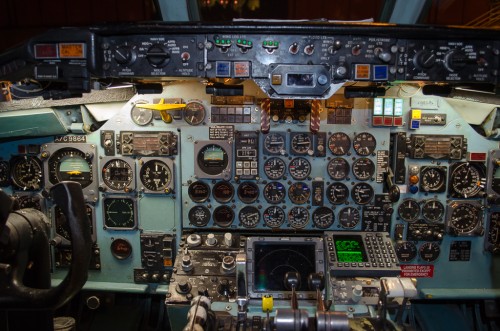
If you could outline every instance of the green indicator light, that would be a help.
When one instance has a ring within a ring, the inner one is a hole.
[[[217,39],[215,41],[217,44],[221,42],[219,41],[221,40]]]
[[[276,41],[274,44],[276,46],[280,45],[278,44],[280,43]]]
[[[243,40],[243,44],[246,45],[247,44],[246,40]]]
[[[263,46],[266,46],[267,44],[267,42],[265,41],[263,41]]]
[[[252,45],[252,42],[250,41],[248,41],[248,45],[252,46],[250,45]]]
[[[226,44],[230,44],[231,42],[232,41],[228,40],[227,39]]]
[[[237,43],[241,43],[241,39],[239,39],[238,38]]]

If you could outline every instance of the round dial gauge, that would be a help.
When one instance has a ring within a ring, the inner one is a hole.
[[[423,244],[422,244],[419,249],[419,255],[421,259],[427,262],[431,262],[435,261],[439,257],[440,251],[440,247],[438,243],[436,242],[427,242]]]
[[[372,160],[371,160],[367,158],[360,158],[355,161],[354,162],[352,166],[352,170],[355,177],[359,180],[367,180],[373,177],[373,176],[375,172],[375,166]]]
[[[349,150],[351,145],[351,141],[348,135],[342,132],[338,132],[331,135],[328,141],[328,146],[333,155],[338,155],[338,156],[347,154]]]
[[[286,195],[286,190],[284,186],[284,185],[279,182],[270,182],[264,187],[263,194],[266,201],[270,203],[275,204],[281,203],[284,199]]]
[[[184,120],[189,124],[194,126],[198,125],[203,122],[206,112],[204,105],[202,103],[193,101],[186,104],[186,106],[184,110]]]
[[[345,179],[348,175],[350,171],[348,161],[343,158],[333,158],[328,164],[327,170],[330,177],[335,180],[341,180]]]
[[[241,201],[248,204],[254,202],[258,199],[259,195],[259,188],[256,183],[250,182],[243,182],[238,186],[237,193],[238,196]]]
[[[409,262],[413,260],[417,255],[417,248],[415,244],[414,243],[405,241],[406,242],[400,242],[396,243],[395,248],[395,252],[397,257],[400,262]]]
[[[273,228],[278,228],[284,223],[285,219],[285,214],[282,208],[275,206],[271,206],[266,209],[263,214],[263,218],[264,222],[268,227]]]
[[[354,137],[353,143],[353,147],[357,154],[363,156],[367,156],[371,154],[375,151],[376,145],[376,141],[375,137],[371,134],[367,132],[363,132],[358,134]]]
[[[42,211],[42,202],[40,196],[36,195],[24,195],[26,196],[21,196],[17,197],[17,199],[19,203],[19,207],[20,209],[31,208],[41,211]]]
[[[282,159],[275,157],[267,159],[264,163],[264,171],[267,177],[270,179],[274,180],[279,179],[285,175],[286,169],[286,165],[285,163]]]
[[[306,208],[302,207],[294,207],[289,211],[288,216],[288,221],[289,225],[293,228],[304,228],[307,224],[309,220],[309,213]]]
[[[420,184],[422,190],[428,192],[440,192],[444,191],[446,178],[445,171],[443,168],[433,167],[426,167],[421,169],[420,176],[421,179]]]
[[[37,158],[25,156],[16,158],[12,161],[11,168],[11,176],[13,184],[19,189],[26,190],[37,190],[41,189],[41,184],[43,177],[42,164]]]
[[[360,221],[360,215],[359,210],[353,207],[346,207],[342,209],[341,209],[339,213],[339,223],[343,229],[350,229],[355,228]]]
[[[133,170],[129,163],[123,160],[119,159],[114,159],[107,162],[102,169],[102,177],[105,184],[111,189],[117,191],[129,191],[132,183],[133,177]]]
[[[247,228],[253,228],[257,226],[260,220],[260,214],[259,210],[255,207],[251,206],[247,206],[243,208],[242,208],[239,213],[239,218],[241,225],[242,225]]]
[[[162,161],[158,160],[150,160],[143,164],[140,170],[140,177],[141,181],[145,188],[151,191],[157,192],[164,191],[168,191],[172,179],[172,175],[171,170],[167,164]]]
[[[69,225],[60,207],[56,205],[54,208],[54,217],[55,231],[58,235],[64,239],[62,244],[66,245],[70,244],[71,240],[71,233]],[[91,228],[91,234],[92,232],[93,209],[90,206],[86,205],[86,214],[89,219]]]
[[[138,125],[143,126],[147,125],[152,121],[153,117],[153,110],[144,108],[140,108],[135,105],[140,104],[145,104],[148,102],[144,101],[138,101],[138,102],[134,104],[132,109],[131,112],[131,117],[134,123]]]
[[[207,207],[198,205],[193,207],[189,210],[188,217],[190,224],[191,224],[198,227],[203,227],[207,225],[210,219],[210,211]]]
[[[282,155],[286,153],[285,148],[285,140],[284,136],[278,133],[269,133],[265,138],[264,143],[264,147],[265,151],[269,154],[280,154]]]
[[[129,198],[106,198],[103,203],[104,217],[104,224],[106,228],[115,229],[134,229],[136,225],[135,203],[133,199]]]
[[[326,229],[332,226],[335,220],[333,211],[330,208],[326,207],[318,207],[313,213],[312,217],[313,223],[317,228],[322,229]]]
[[[485,180],[484,172],[477,166],[472,163],[461,163],[453,169],[450,176],[449,191],[453,197],[468,198],[474,197],[478,195],[482,190],[482,186]]]
[[[416,200],[414,199],[406,199],[401,202],[401,203],[398,208],[398,214],[401,219],[408,222],[412,222],[416,220],[418,218],[420,211],[420,206]]]
[[[425,201],[422,207],[422,215],[426,221],[433,223],[439,223],[441,222],[445,212],[445,208],[444,206],[439,200],[435,199],[433,199]]]
[[[480,221],[479,216],[480,210],[477,206],[467,203],[462,203],[453,209],[451,214],[449,224],[450,228],[456,232],[456,234],[462,234],[469,233],[476,229],[477,226]]]
[[[230,202],[234,195],[234,188],[232,184],[226,181],[218,181],[213,187],[212,193],[215,200],[220,203],[225,203]]]
[[[292,203],[299,204],[303,204],[307,202],[310,196],[310,189],[306,183],[300,182],[294,182],[290,187],[288,191],[288,195]]]
[[[213,219],[215,224],[221,227],[229,227],[232,223],[234,219],[235,215],[233,210],[229,207],[229,206],[223,205],[214,209],[213,214]]]
[[[8,186],[10,185],[9,180],[9,163],[5,161],[0,161],[0,186]]]
[[[209,185],[204,182],[200,181],[196,181],[196,182],[191,183],[188,189],[188,194],[192,201],[200,203],[205,201],[209,198],[210,194],[210,189]]]
[[[371,185],[370,185],[366,183],[358,183],[353,186],[351,193],[351,197],[354,201],[356,204],[363,205],[368,204],[372,199],[374,195],[374,191]]]
[[[349,194],[349,190],[347,186],[345,184],[336,182],[338,183],[333,183],[327,187],[326,194],[327,197],[331,204],[342,204],[346,202],[348,198]]]
[[[312,144],[310,135],[307,133],[298,133],[293,136],[291,140],[291,147],[293,154],[307,154],[311,149],[312,151]]]
[[[228,156],[226,151],[220,146],[216,144],[208,144],[200,149],[197,158],[198,165],[203,172],[209,175],[218,175],[222,173],[228,166]]]
[[[297,180],[302,180],[307,178],[310,174],[311,170],[311,166],[310,162],[306,159],[302,157],[299,157],[292,160],[289,165],[289,172],[292,177],[293,178]]]
[[[81,184],[82,188],[89,186],[93,182],[92,159],[92,155],[87,154],[75,148],[63,148],[53,153],[48,161],[49,173],[49,180],[53,185],[63,181],[75,181]]]

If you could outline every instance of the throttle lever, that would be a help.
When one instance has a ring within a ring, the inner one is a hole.
[[[301,282],[299,273],[297,272],[287,272],[285,275],[284,284],[287,289],[292,291],[291,302],[291,308],[294,309],[298,309],[298,304],[296,290],[300,285]]]
[[[317,310],[320,311],[327,312],[330,307],[331,303],[327,305],[323,299],[322,298],[321,292],[324,288],[324,277],[322,274],[316,273],[311,273],[308,277],[308,285],[310,290],[316,291],[317,306]]]

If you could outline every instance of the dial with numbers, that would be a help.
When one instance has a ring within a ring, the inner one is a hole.
[[[225,203],[230,202],[234,195],[234,188],[232,184],[230,182],[226,181],[218,181],[213,187],[212,193],[215,200],[220,203]]]
[[[234,220],[235,214],[232,208],[226,205],[222,205],[214,209],[213,214],[213,220],[215,224],[221,227],[228,227],[232,224]]]
[[[426,242],[420,246],[419,251],[419,257],[423,260],[427,262],[434,262],[439,257],[440,253],[440,247],[439,243],[435,242]]]
[[[398,207],[398,214],[401,219],[407,222],[411,222],[415,221],[418,217],[420,213],[420,206],[416,200],[414,199],[409,198],[404,200],[403,200]]]
[[[277,206],[271,206],[266,209],[263,214],[264,223],[269,227],[272,228],[278,228],[284,223],[285,219],[285,214],[282,208],[281,208]]]
[[[307,178],[310,174],[311,172],[311,166],[310,162],[306,159],[302,157],[299,157],[292,160],[289,165],[289,172],[292,177],[293,178],[297,180],[303,180]]]
[[[209,185],[206,183],[201,181],[197,181],[192,183],[191,183],[188,189],[188,194],[192,201],[197,202],[203,202],[207,200],[210,196],[211,191]]]
[[[376,141],[375,137],[371,134],[367,132],[363,132],[358,134],[354,137],[353,143],[353,147],[357,154],[361,156],[367,156],[371,154],[375,151],[376,145]]]
[[[311,192],[309,187],[306,183],[300,182],[294,182],[290,187],[288,191],[288,195],[292,203],[299,204],[303,204],[307,202],[310,196]]]
[[[140,100],[136,102],[131,110],[131,118],[136,125],[143,126],[148,125],[153,119],[153,110],[144,108],[137,107],[136,105],[139,104],[147,104],[148,102]]]
[[[285,136],[279,133],[270,133],[265,137],[264,142],[264,147],[265,151],[269,154],[279,155],[283,155],[286,153],[285,148]]]
[[[273,157],[268,159],[264,162],[264,171],[266,175],[269,179],[276,180],[282,178],[285,174],[286,170],[286,166],[285,162],[281,159],[277,157]]]
[[[470,198],[475,197],[482,191],[485,184],[485,176],[483,168],[478,164],[471,162],[465,162],[452,165],[450,169],[449,191],[451,196],[461,198]]]
[[[337,182],[330,184],[327,188],[326,193],[327,199],[333,204],[342,204],[346,202],[349,196],[349,191],[348,187],[344,184],[342,183]]]
[[[190,224],[191,224],[198,227],[202,227],[207,225],[210,219],[210,210],[206,207],[204,206],[198,205],[193,207],[189,210],[188,217]]]
[[[471,233],[476,229],[480,222],[482,214],[480,207],[469,203],[462,203],[458,204],[452,204],[452,209],[450,218],[448,222],[448,226],[453,233],[458,235]]]
[[[360,158],[356,160],[355,160],[352,166],[352,171],[354,176],[359,180],[367,180],[373,177],[373,176],[375,172],[375,166],[373,162],[373,161],[367,158]]]
[[[350,229],[354,228],[359,224],[361,217],[360,218],[360,213],[358,209],[353,207],[346,207],[342,209],[341,209],[339,213],[339,223],[343,229]]]
[[[86,153],[82,150],[70,147],[66,147],[58,150],[52,154],[48,160],[49,176],[49,180],[53,185],[63,181],[75,181],[81,184],[82,188],[89,186],[93,181],[93,155]]]
[[[105,227],[109,229],[128,230],[133,229],[137,226],[136,219],[136,207],[134,199],[130,198],[106,198],[103,203],[104,219],[104,223]]]
[[[247,203],[247,204],[255,202],[258,198],[259,196],[259,187],[253,182],[252,182],[246,181],[248,182],[243,182],[238,186],[237,193],[238,197],[243,203]]]
[[[358,183],[353,186],[353,187],[351,191],[351,197],[354,201],[356,204],[363,205],[368,204],[372,199],[374,195],[374,191],[372,186],[366,183]]]
[[[243,208],[242,208],[239,213],[239,218],[241,225],[242,225],[247,228],[252,228],[256,227],[259,223],[260,219],[260,214],[259,210],[255,207],[251,206],[247,206]]]
[[[205,107],[202,103],[194,101],[187,103],[185,108],[184,111],[184,120],[189,124],[194,126],[198,125],[202,123],[205,117],[206,112]]]
[[[293,228],[304,228],[307,224],[309,221],[309,213],[306,208],[302,207],[294,207],[289,211],[288,216],[288,221],[289,225]]]
[[[443,204],[437,199],[429,199],[431,200],[426,200],[422,206],[422,215],[426,221],[430,222],[431,223],[440,223],[443,221],[443,217],[445,212],[445,208]]]
[[[42,211],[42,198],[38,195],[23,195],[17,197],[19,204],[19,208],[21,209],[28,208],[32,208],[37,210]]]
[[[266,201],[270,203],[275,204],[281,203],[284,199],[286,195],[286,190],[284,186],[284,185],[279,182],[271,182],[267,184],[266,185],[263,190],[263,194]]]
[[[102,168],[102,179],[106,186],[113,190],[118,191],[122,191],[129,192],[133,179],[133,170],[130,164],[124,160],[120,159],[109,160]]]
[[[10,169],[9,168],[9,163],[5,161],[0,161],[0,186],[3,187],[8,186],[10,185],[9,176]]]
[[[335,220],[333,211],[330,208],[326,207],[318,207],[313,213],[312,217],[313,223],[317,228],[322,229],[326,229],[332,226]]]
[[[404,241],[405,242],[400,242],[396,243],[395,248],[395,252],[397,257],[400,262],[409,262],[413,260],[417,255],[417,249],[416,245],[412,242]]]
[[[335,180],[342,180],[346,178],[349,174],[350,169],[349,166],[348,161],[343,158],[335,158],[331,160],[330,160],[327,167],[327,171],[330,177]]]
[[[21,157],[17,157],[12,160],[10,169],[11,171],[11,177],[15,188],[22,190],[28,191],[37,190],[41,189],[41,185],[43,177],[42,163],[35,157],[23,156]]]
[[[446,182],[446,169],[443,167],[439,167],[429,166],[427,167],[422,167],[420,171],[420,187],[422,191],[427,192],[443,192],[446,188],[445,184]]]
[[[347,154],[349,150],[351,145],[351,141],[349,137],[346,133],[340,132],[336,132],[331,135],[328,141],[328,146],[333,155],[335,155],[339,156]]]
[[[310,135],[307,133],[296,133],[291,139],[291,150],[292,154],[296,155],[300,155],[307,154],[311,151],[312,151],[312,143]]]
[[[169,166],[164,162],[160,160],[150,160],[143,164],[140,170],[140,179],[145,188],[151,191],[156,192],[164,192],[168,191],[172,178],[172,172]]]

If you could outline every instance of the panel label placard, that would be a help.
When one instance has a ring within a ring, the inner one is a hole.
[[[401,277],[412,278],[432,278],[434,273],[434,266],[432,265],[415,265],[411,264],[413,265],[401,265]]]

